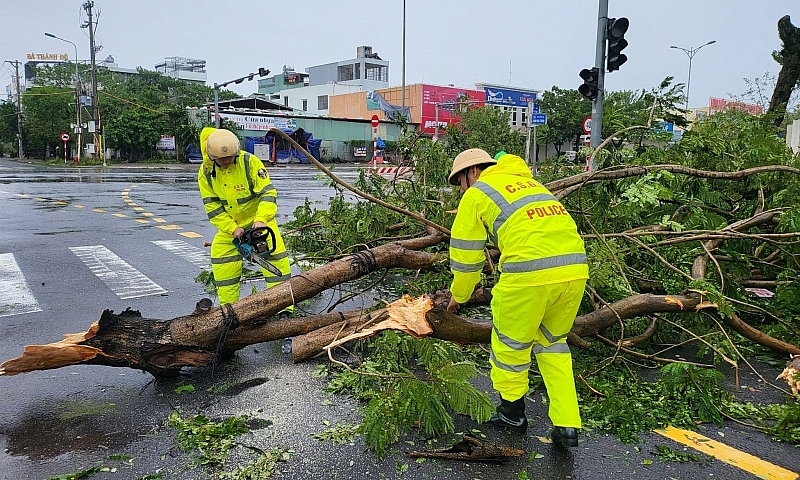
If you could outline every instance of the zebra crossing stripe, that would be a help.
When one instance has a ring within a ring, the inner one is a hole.
[[[93,246],[69,247],[72,252],[87,265],[92,272],[99,278],[121,299],[128,299],[167,293],[168,292],[101,244]]]
[[[210,254],[205,250],[190,244],[181,240],[159,240],[151,242],[167,251],[173,253],[195,265],[202,268],[210,268]]]
[[[0,254],[0,317],[42,311],[38,303],[28,285],[21,270],[16,262],[12,253]]]

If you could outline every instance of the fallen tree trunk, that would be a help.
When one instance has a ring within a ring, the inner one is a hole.
[[[144,318],[136,311],[127,310],[118,315],[107,310],[83,333],[65,335],[64,340],[52,344],[27,346],[22,356],[0,364],[0,375],[10,375],[77,364],[87,364],[129,367],[146,371],[156,376],[174,375],[183,367],[209,366],[217,354],[250,344],[302,334],[321,325],[300,320],[278,324],[263,323],[266,319],[291,305],[312,297],[329,288],[384,268],[402,268],[415,270],[428,268],[445,257],[416,250],[439,244],[446,238],[440,235],[429,235],[424,237],[386,244],[356,253],[293,277],[290,281],[222,307],[199,309],[192,314],[167,320]],[[334,315],[322,321],[338,321],[342,319]]]

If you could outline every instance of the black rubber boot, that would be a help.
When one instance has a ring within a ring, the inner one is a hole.
[[[524,397],[512,402],[502,399],[500,405],[498,405],[495,413],[493,413],[489,421],[491,424],[507,428],[516,433],[525,433],[527,429],[528,425],[527,419],[525,415],[525,410]]]
[[[563,427],[555,426],[550,435],[554,445],[562,448],[571,447],[578,447],[578,429],[571,427]]]

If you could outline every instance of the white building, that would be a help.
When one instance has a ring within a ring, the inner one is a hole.
[[[356,58],[306,68],[307,74],[293,74],[294,70],[284,66],[284,72],[273,77],[259,81],[259,90],[258,95],[265,99],[311,114],[329,116],[329,100],[331,96],[362,91],[381,89],[389,86],[389,62],[381,59],[377,53],[373,53],[371,46],[358,46]],[[295,83],[289,84],[286,79],[300,79]]]

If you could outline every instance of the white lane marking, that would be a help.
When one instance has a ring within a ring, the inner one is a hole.
[[[168,292],[101,244],[96,246],[69,247],[72,252],[86,264],[95,275],[99,278],[121,299],[128,299],[167,293]]]
[[[0,317],[42,311],[38,303],[28,285],[21,270],[16,262],[12,253],[0,254]]]
[[[195,265],[202,268],[210,269],[210,254],[205,250],[190,244],[181,240],[160,240],[151,242],[172,253],[173,253]]]

